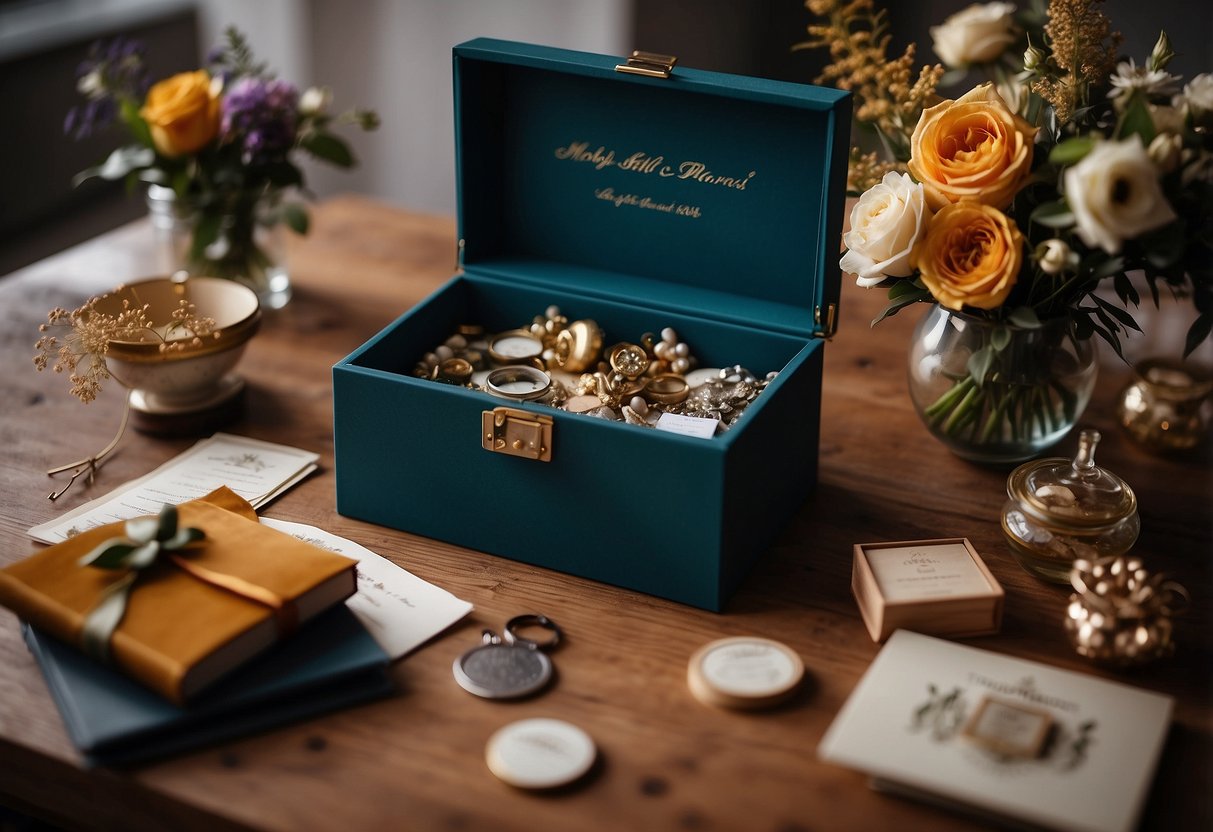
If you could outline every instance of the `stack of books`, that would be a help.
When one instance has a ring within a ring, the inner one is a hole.
[[[357,591],[356,562],[261,525],[249,503],[224,488],[179,507],[180,523],[204,530],[206,542],[184,558],[188,565],[158,564],[135,582],[123,617],[110,639],[108,665],[84,654],[79,648],[84,622],[120,574],[80,565],[80,558],[101,543],[123,533],[123,523],[89,530],[0,571],[0,602],[21,616],[26,640],[40,666],[72,740],[90,763],[113,765],[133,764],[230,738],[391,693],[388,655],[343,602]],[[293,633],[283,634],[281,613],[247,596],[262,594],[280,599],[301,625]]]

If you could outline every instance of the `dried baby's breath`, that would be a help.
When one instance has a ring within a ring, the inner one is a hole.
[[[70,393],[85,403],[95,400],[103,382],[111,376],[104,362],[110,343],[116,341],[158,342],[161,352],[177,351],[202,344],[201,337],[219,335],[212,318],[198,316],[195,305],[185,300],[180,301],[167,326],[157,327],[149,317],[147,305],[133,305],[125,299],[117,316],[102,312],[96,308],[101,299],[94,297],[72,312],[58,306],[48,313],[46,323],[40,325],[41,336],[35,343],[34,365],[39,372],[49,368],[57,373],[69,373]],[[63,330],[62,335],[48,334],[55,328]],[[181,338],[183,334],[192,335],[190,339]]]

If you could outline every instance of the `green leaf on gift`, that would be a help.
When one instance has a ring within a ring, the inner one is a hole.
[[[979,349],[971,354],[966,366],[969,375],[980,388],[996,356],[996,351],[992,346],[988,345]]]
[[[1025,306],[1021,306],[1012,310],[1007,317],[1008,321],[1014,325],[1022,329],[1037,329],[1042,326],[1041,322],[1035,311],[1032,307]]]
[[[169,539],[176,534],[178,526],[178,513],[176,507],[166,503],[160,510],[157,520],[157,525],[155,533],[155,539],[163,541]]]
[[[1114,136],[1121,141],[1135,134],[1140,136],[1143,146],[1148,146],[1157,134],[1145,97],[1142,93],[1135,91],[1129,98],[1121,115],[1116,128]]]
[[[301,141],[301,146],[315,157],[339,166],[348,168],[354,166],[354,158],[346,143],[330,133],[315,131],[305,136]]]
[[[1030,216],[1030,222],[1052,228],[1062,228],[1072,226],[1075,222],[1075,216],[1063,200],[1043,203],[1033,210]]]
[[[288,202],[282,206],[281,210],[283,219],[292,230],[301,235],[306,235],[309,229],[310,221],[309,215],[306,207],[299,203],[295,202]]]
[[[140,544],[133,542],[115,542],[111,540],[107,540],[79,559],[79,564],[103,569],[114,570],[127,567],[127,558]]]
[[[1058,165],[1072,165],[1079,161],[1089,153],[1095,146],[1094,139],[1086,137],[1073,137],[1058,144],[1049,152],[1048,162]]]

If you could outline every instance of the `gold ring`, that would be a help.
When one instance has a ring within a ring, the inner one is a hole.
[[[614,371],[632,381],[645,373],[650,363],[648,355],[643,347],[625,342],[613,346],[608,353],[608,362]]]
[[[688,382],[681,376],[671,373],[666,373],[651,378],[645,386],[642,395],[650,403],[677,404],[685,401],[688,397],[690,389]]]
[[[555,347],[555,362],[556,366],[569,372],[582,372],[594,366],[597,361],[602,348],[602,331],[594,321],[586,319],[572,322],[567,328],[558,334]]]
[[[459,385],[466,385],[470,380],[474,370],[471,363],[464,358],[455,357],[444,360],[434,368],[434,380]]]
[[[488,350],[490,360],[499,365],[530,364],[532,359],[541,357],[544,349],[543,341],[524,329],[514,329],[497,334],[489,341]]]

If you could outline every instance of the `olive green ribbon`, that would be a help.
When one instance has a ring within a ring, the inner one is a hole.
[[[125,535],[105,540],[79,560],[79,565],[114,571],[126,570],[126,574],[105,588],[99,600],[85,617],[81,638],[81,648],[88,654],[102,661],[109,661],[111,637],[124,616],[130,593],[141,574],[156,563],[163,553],[196,548],[207,537],[201,529],[191,527],[179,528],[177,507],[165,504],[157,517],[141,517],[125,522]],[[169,555],[176,562],[177,557]]]

